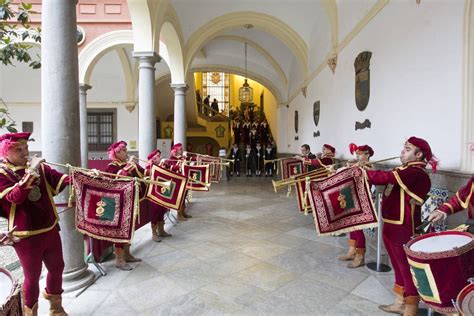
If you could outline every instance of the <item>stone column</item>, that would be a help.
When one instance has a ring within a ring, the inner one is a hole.
[[[81,155],[81,166],[84,168],[88,168],[88,137],[87,114],[87,90],[93,88],[89,85],[85,84],[79,84],[79,93],[80,115],[80,133]]]
[[[184,83],[182,84],[171,84],[171,88],[175,91],[174,108],[174,143],[182,143],[184,148],[186,148],[186,109],[185,105],[186,97],[186,92],[190,86]]]
[[[155,63],[160,61],[160,57],[155,52],[134,52],[133,56],[139,60],[139,85],[138,98],[139,120],[139,142],[138,146],[139,152],[139,157],[146,160],[148,154],[157,148],[156,139],[156,121],[155,98]]]
[[[42,137],[42,149],[43,157],[48,161],[65,164],[80,165],[80,139],[78,81],[78,59],[76,37],[76,8],[77,0],[43,0],[42,5],[42,28],[41,107]],[[65,268],[63,276],[63,287],[66,292],[82,288],[94,282],[94,274],[89,270],[84,260],[84,245],[83,236],[75,231],[74,208],[67,208],[67,204],[69,193],[67,188],[54,199],[58,207],[61,229],[60,233],[62,240]],[[57,168],[61,171],[67,173],[66,169]]]

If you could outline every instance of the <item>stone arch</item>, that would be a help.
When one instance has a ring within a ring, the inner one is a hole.
[[[171,74],[171,83],[184,83],[185,81],[184,63],[183,52],[180,38],[175,28],[171,22],[167,21],[161,26],[160,39],[160,53],[162,49],[162,45],[166,45],[166,55],[164,52],[160,54],[169,66]]]
[[[207,43],[222,33],[233,28],[241,27],[246,24],[252,24],[256,28],[266,32],[277,38],[289,48],[295,56],[302,69],[306,72],[308,61],[308,52],[307,45],[300,35],[284,22],[270,15],[257,12],[247,12],[236,12],[223,15],[209,22],[202,26],[192,34],[188,41],[186,48],[187,55],[185,60],[186,70],[189,69],[194,58],[198,51]]]

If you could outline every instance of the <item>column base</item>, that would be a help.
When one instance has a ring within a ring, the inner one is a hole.
[[[71,292],[90,286],[95,280],[95,273],[88,269],[88,265],[86,265],[82,268],[71,271],[65,271],[63,274],[63,289],[65,293]]]

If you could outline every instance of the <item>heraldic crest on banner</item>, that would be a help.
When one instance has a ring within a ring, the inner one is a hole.
[[[378,226],[377,215],[371,196],[370,190],[365,173],[360,167],[353,167],[344,170],[322,181],[312,181],[308,183],[307,189],[314,216],[316,229],[320,235],[332,235]]]
[[[135,229],[135,221],[139,211],[139,186],[137,182],[133,180],[122,180],[105,177],[95,177],[78,170],[72,171],[73,186],[76,196],[76,229],[81,233],[97,239],[120,243],[128,243],[133,237],[133,233]]]
[[[148,187],[146,198],[152,202],[167,208],[175,209],[176,210],[180,209],[185,199],[186,189],[188,182],[188,178],[182,175],[165,169],[155,165],[153,165],[151,169],[151,180],[158,182],[170,181],[171,182],[169,187],[161,186],[151,183]]]
[[[289,159],[284,159],[280,161],[280,164],[282,172],[282,180],[290,178],[303,173],[304,171],[304,165],[302,161],[297,159],[291,158],[287,158]]]
[[[197,164],[200,165],[206,164],[209,165],[210,171],[210,178],[211,182],[219,183],[221,178],[222,172],[220,165],[221,161],[222,160],[218,157],[198,156],[197,160]]]
[[[209,165],[193,165],[195,166],[187,165],[183,165],[183,175],[189,178],[187,189],[191,191],[209,191],[209,186],[210,174]]]

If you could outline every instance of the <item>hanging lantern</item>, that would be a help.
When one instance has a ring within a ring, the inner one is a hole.
[[[239,90],[239,98],[240,102],[245,103],[252,103],[253,101],[253,88],[249,86],[249,85],[247,81],[247,43],[245,43],[245,80],[243,85]]]

